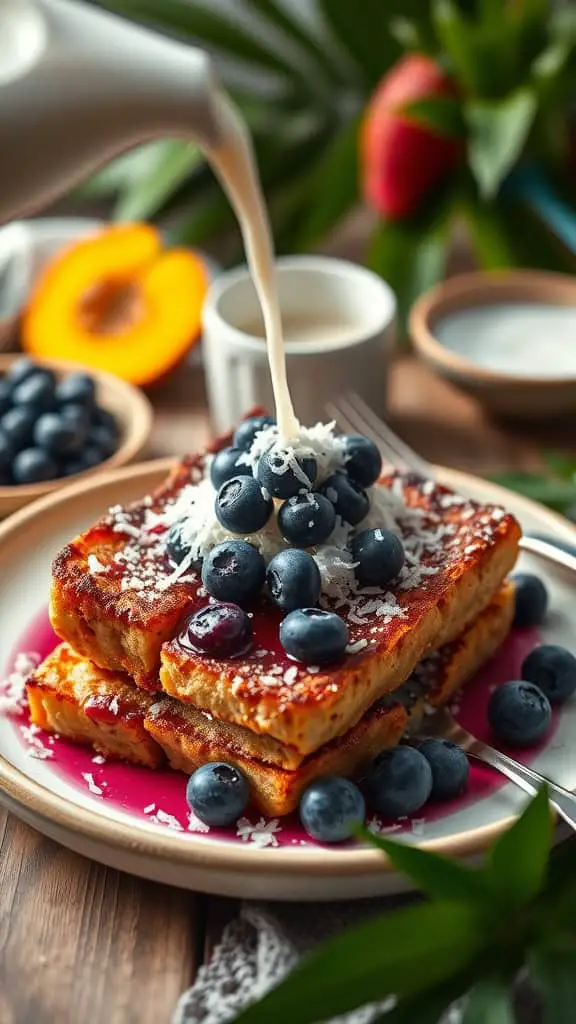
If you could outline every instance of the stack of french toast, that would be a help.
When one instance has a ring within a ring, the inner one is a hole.
[[[50,612],[53,628],[63,642],[44,660],[27,684],[32,720],[44,730],[90,746],[107,758],[121,759],[153,769],[166,764],[189,774],[206,762],[223,761],[238,766],[248,779],[254,804],[266,815],[290,814],[313,778],[330,774],[358,777],[381,751],[397,745],[427,704],[436,707],[447,701],[499,647],[512,625],[515,592],[507,577],[517,557],[520,527],[502,508],[477,504],[430,480],[387,468],[376,485],[394,496],[399,535],[410,555],[400,580],[380,589],[373,587],[346,599],[330,586],[321,601],[346,619],[347,649],[335,663],[311,665],[290,658],[277,639],[283,614],[264,590],[250,608],[251,646],[236,657],[218,659],[186,641],[186,622],[210,600],[196,563],[181,570],[171,557],[167,537],[171,525],[206,478],[213,452],[183,459],[155,492],[130,506],[112,508],[92,527],[72,540],[54,559]]]

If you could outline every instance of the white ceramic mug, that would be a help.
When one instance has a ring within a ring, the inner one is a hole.
[[[327,257],[302,255],[279,258],[276,265],[280,303],[286,338],[285,344],[289,382],[297,415],[303,423],[310,425],[325,417],[325,405],[345,392],[356,391],[379,415],[385,412],[388,368],[394,341],[396,299],[390,287],[375,274],[359,265]],[[261,332],[261,312],[255,290],[246,268],[242,267],[218,276],[208,291],[203,313],[203,354],[212,424],[218,434],[231,429],[245,413],[257,405],[273,410],[273,398],[265,344]],[[298,337],[290,338],[290,326],[298,321]]]

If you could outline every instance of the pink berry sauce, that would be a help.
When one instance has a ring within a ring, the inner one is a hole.
[[[249,808],[235,829],[208,829],[195,819],[191,821],[185,798],[186,776],[170,769],[152,770],[115,762],[104,762],[88,749],[77,746],[60,738],[51,739],[41,734],[34,737],[33,744],[41,743],[52,751],[50,758],[44,762],[48,771],[53,772],[86,795],[97,805],[103,803],[130,813],[137,820],[146,821],[156,828],[180,832],[184,840],[196,839],[201,841],[204,835],[224,840],[251,842],[258,846],[283,847],[298,845],[315,845],[303,830],[296,814],[281,820],[266,820],[253,808]],[[500,652],[479,673],[458,698],[458,719],[481,739],[491,740],[486,717],[486,705],[493,688],[508,680],[518,678],[521,664],[527,653],[540,641],[536,630],[512,631]],[[413,821],[400,822],[400,830],[421,829],[423,824],[445,816],[480,798],[488,796],[504,783],[495,772],[474,765],[471,770],[470,785],[465,795],[453,802],[426,806]],[[21,652],[36,652],[43,659],[59,642],[51,628],[46,610],[42,610],[33,620],[15,644],[5,675],[12,671],[17,654]],[[13,727],[24,747],[30,742],[25,731],[30,719],[26,713],[12,719]],[[521,757],[528,762],[536,755],[537,750],[521,752]],[[376,823],[386,829],[394,823],[384,821]],[[554,717],[553,731],[558,723]],[[369,821],[375,816],[369,812]]]

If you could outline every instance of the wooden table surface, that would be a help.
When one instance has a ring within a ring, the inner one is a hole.
[[[0,810],[0,1024],[166,1024],[180,994],[191,982],[235,908],[234,902],[180,891],[128,876],[73,855]],[[538,452],[544,443],[561,445],[567,433],[560,427],[547,431],[497,426],[488,422],[476,405],[437,379],[411,357],[401,357],[393,369],[390,392],[390,419],[399,433],[428,459],[484,475],[506,467],[528,468],[538,463]],[[210,435],[201,370],[190,369],[177,375],[152,396],[158,414],[149,455],[158,456],[192,450]]]

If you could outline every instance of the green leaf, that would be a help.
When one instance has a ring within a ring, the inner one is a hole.
[[[359,197],[358,170],[358,131],[360,116],[357,116],[341,128],[323,151],[309,177],[308,191],[310,200],[306,218],[296,235],[295,244],[301,251],[311,248],[331,230],[358,201]]]
[[[213,239],[224,230],[232,227],[235,222],[234,213],[221,190],[211,189],[186,216],[178,220],[178,222],[168,233],[170,244],[194,247],[200,246]]]
[[[576,1012],[576,949],[572,941],[572,945],[563,949],[553,943],[533,950],[530,957],[530,974],[532,979],[542,996],[544,1010],[542,1024],[573,1024]]]
[[[247,0],[247,6],[251,8],[286,35],[290,39],[306,54],[312,59],[315,64],[333,85],[341,85],[346,78],[341,73],[339,62],[326,51],[325,46],[310,33],[305,30],[300,20],[288,14],[286,10],[273,0]]]
[[[401,998],[392,1009],[383,1012],[373,1024],[438,1024],[445,1019],[445,1013],[455,1002],[459,1001],[489,970],[493,969],[495,960],[500,955],[497,946],[490,951],[486,951],[472,961],[464,970],[458,971],[450,978],[436,985],[430,987],[421,993]]]
[[[479,63],[474,47],[472,27],[459,11],[455,3],[450,0],[434,0],[432,12],[435,29],[438,38],[460,83],[467,92],[475,94],[482,85],[485,75],[482,67]]]
[[[491,476],[492,481],[557,510],[562,511],[576,502],[576,484],[571,484],[564,481],[551,480],[542,475],[525,471],[515,471],[495,474]]]
[[[500,898],[504,915],[507,908],[514,910],[522,908],[537,896],[545,879],[553,831],[553,826],[546,787],[542,787],[537,794],[528,804],[520,818],[496,842],[491,849],[486,867],[486,878],[496,896]]]
[[[386,913],[337,936],[312,953],[290,976],[260,1002],[250,1007],[237,1018],[238,1024],[288,1024],[310,1024],[385,998],[391,993],[398,995],[421,992],[463,970],[490,940],[490,930],[486,928],[479,908],[455,903],[414,905],[395,913]]]
[[[396,13],[404,13],[393,9],[397,6],[389,2],[383,5],[382,0],[363,0],[361,8],[350,0],[318,0],[318,6],[339,45],[352,61],[358,75],[368,89],[373,88],[401,53],[400,47],[390,34],[388,28],[389,19]]]
[[[543,462],[552,473],[564,480],[576,485],[576,458],[561,452],[543,451],[541,455]]]
[[[403,114],[434,132],[440,135],[450,137],[461,137],[464,133],[464,126],[460,104],[457,100],[441,96],[436,96],[409,102],[400,109]]]
[[[155,165],[166,144],[166,140],[156,140],[144,145],[136,147],[110,162],[75,190],[76,195],[85,199],[90,199],[113,195],[137,181],[142,174],[148,173],[151,167]]]
[[[367,258],[369,266],[385,279],[396,294],[398,305],[398,331],[400,339],[404,338],[409,309],[416,298],[443,278],[446,262],[450,217],[449,207],[443,206],[432,211],[425,209],[424,216],[409,220],[395,221],[380,221],[374,229],[369,244]]]
[[[125,188],[115,208],[114,214],[115,220],[144,220],[153,217],[172,195],[188,178],[204,159],[201,151],[195,147],[179,140],[166,140],[161,149],[157,149],[156,158],[151,167]]]
[[[510,244],[516,255],[516,264],[521,267],[546,269],[563,273],[576,271],[576,255],[567,249],[550,228],[526,203],[504,200],[498,203],[499,215]]]
[[[479,982],[473,989],[465,1006],[461,1024],[515,1024],[515,1017],[512,1006],[510,986],[503,979],[492,977]]]
[[[254,66],[281,74],[291,80],[300,79],[298,71],[290,62],[283,59],[281,55],[263,44],[242,27],[241,21],[216,13],[206,6],[185,0],[101,0],[100,6],[133,19],[146,22],[162,30],[174,32],[183,37],[208,47],[214,47],[226,54]]]
[[[485,204],[473,198],[464,202],[462,206],[463,212],[470,234],[474,249],[481,267],[486,270],[492,270],[513,267],[516,262],[516,255],[510,242],[497,206],[493,204]]]
[[[470,101],[464,105],[464,115],[469,127],[469,162],[482,196],[488,198],[494,196],[504,178],[518,159],[523,149],[536,113],[537,105],[535,95],[527,89],[521,89],[504,101],[496,102]]]
[[[435,55],[437,48],[437,42],[431,25],[428,18],[422,19],[410,18],[400,16],[391,19],[389,26],[389,32],[404,50]]]
[[[481,902],[488,913],[492,893],[486,884],[482,872],[465,866],[459,862],[405,843],[395,842],[363,830],[363,839],[386,853],[396,869],[408,877],[429,896],[439,899],[469,902]],[[494,903],[494,909],[498,911],[498,904]]]

